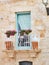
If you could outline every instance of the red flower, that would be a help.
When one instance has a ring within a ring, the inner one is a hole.
[[[15,30],[10,30],[5,33],[7,36],[8,37],[13,36],[17,33],[16,32]]]

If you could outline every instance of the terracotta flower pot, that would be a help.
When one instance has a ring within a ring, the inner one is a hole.
[[[7,51],[8,50],[12,50],[13,48],[13,43],[10,41],[6,41],[5,43]]]
[[[32,42],[32,45],[33,49],[38,49],[38,42]]]

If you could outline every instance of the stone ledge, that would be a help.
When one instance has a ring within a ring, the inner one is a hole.
[[[41,49],[37,49],[33,50],[16,50],[16,53],[37,53],[41,52]]]
[[[3,50],[3,52],[20,52],[18,53],[23,52],[21,53],[26,52],[24,53],[29,52],[27,53],[31,52],[33,53],[34,52],[39,53],[37,52],[41,52],[41,49],[34,49],[30,50]]]
[[[40,53],[41,51],[41,49],[35,49],[33,50],[3,50],[3,52],[10,53]]]
[[[19,55],[17,57],[19,57],[22,54],[22,56],[21,57],[30,57],[30,58],[36,58],[38,54],[39,53],[41,52],[41,49],[35,49],[35,50],[4,50],[3,52],[5,52],[7,56],[7,58],[12,59],[12,58],[15,59],[16,58],[16,55]],[[26,54],[29,54],[26,56]],[[23,53],[25,53],[23,54]],[[25,54],[25,55],[24,54]]]

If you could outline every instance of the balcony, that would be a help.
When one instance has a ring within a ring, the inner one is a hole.
[[[33,50],[6,50],[2,51],[6,54],[8,60],[12,60],[10,59],[15,60],[18,58],[36,58],[37,56],[41,51],[41,49],[37,49]]]
[[[7,57],[10,60],[10,59],[13,59],[16,60],[17,57],[19,58],[20,57],[20,58],[24,58],[25,57],[25,58],[29,58],[30,57],[30,58],[36,58],[38,54],[39,55],[40,52],[41,52],[41,49],[38,48],[38,39],[35,36],[32,42],[32,49],[29,50],[26,50],[24,49],[24,50],[15,50],[13,46],[13,42],[12,41],[7,41],[5,43],[6,44],[6,50],[3,50],[4,53],[6,54]],[[30,46],[30,45],[28,45],[28,43],[25,43],[25,46]],[[35,41],[36,40],[36,41]],[[26,45],[27,44],[27,45]],[[21,45],[20,46],[21,46]]]

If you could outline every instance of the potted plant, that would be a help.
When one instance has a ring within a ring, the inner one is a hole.
[[[33,30],[27,29],[29,30],[21,30],[20,35],[24,35],[24,31],[27,35]]]
[[[14,36],[16,33],[16,31],[14,30],[11,31],[11,36]]]
[[[7,40],[5,41],[6,49],[8,50],[13,49],[13,43],[10,37],[10,36],[14,36],[16,33],[16,31],[14,30],[8,30],[8,32],[7,30],[5,34],[7,35]]]
[[[21,36],[24,35],[25,30],[21,30],[20,33]]]
[[[29,29],[27,30],[25,30],[25,32],[27,35],[31,32],[33,31]]]
[[[32,43],[33,49],[38,49],[38,41],[33,41]]]
[[[32,45],[33,49],[38,49],[38,44],[40,40],[37,36],[34,36],[32,39]]]
[[[7,35],[7,37],[13,36],[17,33],[16,32],[15,30],[8,30],[5,34]]]
[[[5,43],[7,51],[8,50],[12,50],[13,48],[13,42],[11,41],[6,41]]]

